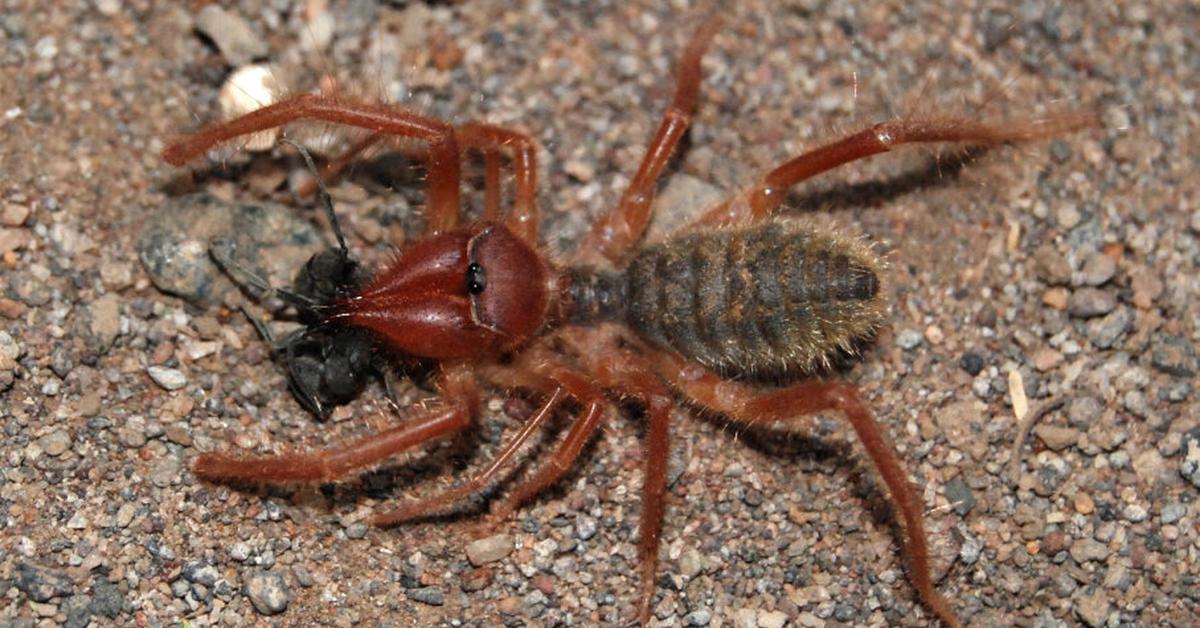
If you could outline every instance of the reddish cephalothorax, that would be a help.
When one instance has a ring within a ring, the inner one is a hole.
[[[878,124],[790,159],[665,242],[643,246],[657,180],[689,125],[698,95],[701,57],[720,24],[710,19],[694,34],[679,63],[675,95],[625,194],[614,209],[602,215],[571,257],[552,259],[537,249],[536,152],[530,136],[476,121],[456,126],[395,107],[305,93],[173,141],[164,150],[164,159],[178,166],[229,140],[301,120],[318,120],[368,129],[372,135],[326,167],[331,174],[366,146],[394,137],[422,140],[429,151],[426,235],[369,278],[347,251],[327,194],[321,191],[340,245],[309,260],[292,290],[278,293],[299,311],[304,327],[280,344],[296,399],[319,416],[354,397],[380,353],[436,361],[441,402],[400,425],[352,443],[313,453],[244,457],[210,451],[197,457],[192,469],[203,480],[273,483],[331,481],[382,462],[400,452],[469,427],[480,410],[480,381],[499,390],[522,389],[540,398],[540,406],[483,470],[451,489],[376,516],[374,523],[388,526],[443,510],[489,486],[516,462],[520,448],[564,401],[573,399],[579,411],[548,460],[492,505],[493,522],[504,520],[518,505],[562,477],[600,426],[613,398],[638,400],[646,411],[645,479],[640,520],[638,618],[649,620],[665,500],[670,421],[678,399],[750,428],[806,429],[812,414],[828,410],[845,416],[883,479],[903,522],[908,575],[921,600],[947,625],[960,624],[950,605],[933,587],[922,502],[894,448],[852,385],[812,378],[836,354],[872,332],[885,316],[882,263],[860,242],[771,217],[788,187],[839,165],[909,144],[947,142],[988,146],[1051,137],[1096,124],[1089,114],[989,123],[966,118],[898,119]],[[481,223],[459,226],[461,158],[466,151],[483,155],[486,205]],[[501,156],[506,155],[514,168],[512,208],[501,217]]]
[[[354,294],[335,302],[325,321],[330,324],[347,325],[371,331],[387,348],[417,357],[441,360],[499,356],[524,344],[544,325],[553,288],[548,267],[539,254],[502,224],[480,223],[433,236],[406,249],[389,265]]]

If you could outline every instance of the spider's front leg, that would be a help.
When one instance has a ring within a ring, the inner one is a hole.
[[[425,142],[428,148],[428,203],[427,236],[452,229],[459,221],[461,175],[460,150],[453,125],[398,108],[350,100],[327,95],[299,94],[225,122],[207,127],[195,133],[177,138],[166,146],[162,153],[164,160],[173,165],[179,166],[198,158],[210,150],[240,137],[303,120],[317,120],[366,129],[380,135],[412,138]]]
[[[312,453],[282,453],[274,455],[244,457],[215,452],[200,454],[193,463],[193,473],[200,479],[217,482],[246,482],[271,485],[324,482],[342,479],[353,472],[370,467],[408,449],[461,430],[471,423],[479,408],[479,396],[471,370],[465,366],[445,367],[440,387],[442,398],[441,406],[401,425],[343,445]]]
[[[805,381],[777,390],[760,390],[739,382],[724,379],[699,365],[688,362],[674,354],[663,352],[653,358],[656,370],[676,390],[699,405],[717,412],[736,422],[749,427],[780,428],[796,432],[810,430],[815,413],[834,412],[843,415],[850,424],[877,469],[901,515],[905,530],[904,552],[910,580],[924,603],[948,626],[957,627],[961,624],[948,602],[934,587],[929,557],[929,550],[922,505],[918,492],[908,478],[908,474],[890,439],[862,401],[855,386],[846,382]]]
[[[456,127],[455,132],[462,152],[477,151],[484,157],[484,183],[485,205],[483,218],[488,221],[498,221],[502,201],[501,154],[506,150],[511,153],[515,196],[512,208],[505,221],[507,227],[531,245],[537,244],[538,213],[536,205],[537,175],[536,148],[532,137],[525,133],[479,121],[471,121]],[[335,177],[370,149],[378,145],[386,137],[381,133],[373,133],[359,140],[344,152],[329,160],[322,169],[320,177],[326,180]],[[307,197],[316,191],[317,185],[315,180],[302,185],[297,191],[298,196]]]

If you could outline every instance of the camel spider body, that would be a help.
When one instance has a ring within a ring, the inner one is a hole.
[[[674,96],[628,188],[614,209],[600,216],[571,259],[551,259],[539,249],[535,146],[529,135],[476,121],[456,126],[390,106],[304,93],[178,139],[166,146],[163,157],[180,166],[235,138],[305,119],[360,127],[373,133],[352,152],[389,136],[416,139],[427,147],[428,222],[423,239],[404,248],[390,265],[368,276],[350,256],[338,230],[339,247],[314,256],[286,297],[307,327],[283,342],[292,388],[303,405],[319,416],[355,396],[375,351],[436,361],[441,403],[391,429],[325,451],[247,457],[215,452],[198,455],[192,469],[202,480],[272,484],[333,481],[378,464],[403,451],[470,427],[480,409],[481,385],[529,391],[541,404],[481,472],[447,491],[377,515],[374,524],[392,525],[444,510],[488,486],[514,462],[521,447],[565,401],[579,410],[549,459],[492,504],[492,522],[502,521],[519,505],[562,477],[601,425],[615,397],[636,399],[646,412],[645,476],[640,517],[638,618],[647,622],[652,604],[663,516],[672,412],[680,400],[746,427],[805,429],[814,413],[831,412],[846,417],[885,483],[904,527],[904,551],[909,577],[921,601],[948,625],[960,625],[952,607],[933,586],[921,500],[892,444],[851,384],[812,378],[834,354],[871,333],[886,317],[880,260],[862,243],[771,217],[789,187],[842,164],[909,144],[950,142],[985,146],[1057,136],[1092,123],[1080,117],[992,124],[964,118],[902,119],[884,122],[797,156],[764,175],[755,184],[707,211],[683,233],[654,246],[643,246],[657,180],[689,125],[699,92],[702,58],[720,23],[711,18],[693,35],[678,64]],[[485,207],[482,221],[459,224],[461,159],[468,151],[482,154],[485,165]],[[514,176],[512,209],[501,217],[500,157],[510,158]],[[745,376],[765,373],[791,384],[762,386]],[[349,156],[332,161],[331,170],[345,164]]]

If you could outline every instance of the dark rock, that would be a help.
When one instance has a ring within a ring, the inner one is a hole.
[[[1068,299],[1068,310],[1071,315],[1078,318],[1092,318],[1105,315],[1112,311],[1116,306],[1116,298],[1111,292],[1095,288],[1086,287],[1074,291]]]
[[[65,572],[42,567],[25,562],[18,562],[15,569],[16,583],[17,589],[36,602],[46,602],[56,597],[64,597],[70,595],[74,588],[71,581]]]
[[[1195,375],[1197,362],[1195,350],[1193,346],[1186,338],[1169,335],[1158,335],[1153,342],[1151,352],[1151,363],[1153,367],[1160,371],[1176,377],[1191,377]]]
[[[120,614],[124,601],[123,597],[118,586],[101,577],[94,580],[90,609],[93,615],[115,618]]]
[[[978,375],[983,369],[985,365],[983,357],[980,354],[970,351],[963,354],[960,359],[959,365],[964,371],[973,376]]]
[[[976,505],[976,501],[970,489],[964,481],[960,478],[955,478],[946,483],[944,490],[947,498],[956,512],[961,516],[968,514]]]
[[[438,587],[428,586],[409,590],[408,589],[407,594],[409,598],[415,601],[435,606],[440,606],[444,604],[444,593],[442,589]]]

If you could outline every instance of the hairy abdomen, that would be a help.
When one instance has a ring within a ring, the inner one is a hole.
[[[604,307],[591,307],[589,318],[622,319],[645,339],[721,371],[760,374],[809,371],[824,366],[838,350],[850,350],[854,341],[870,334],[885,316],[880,287],[881,261],[861,242],[787,222],[771,222],[753,227],[687,235],[639,251],[622,274],[577,275],[575,284],[581,286],[576,303],[591,305],[603,300]]]

